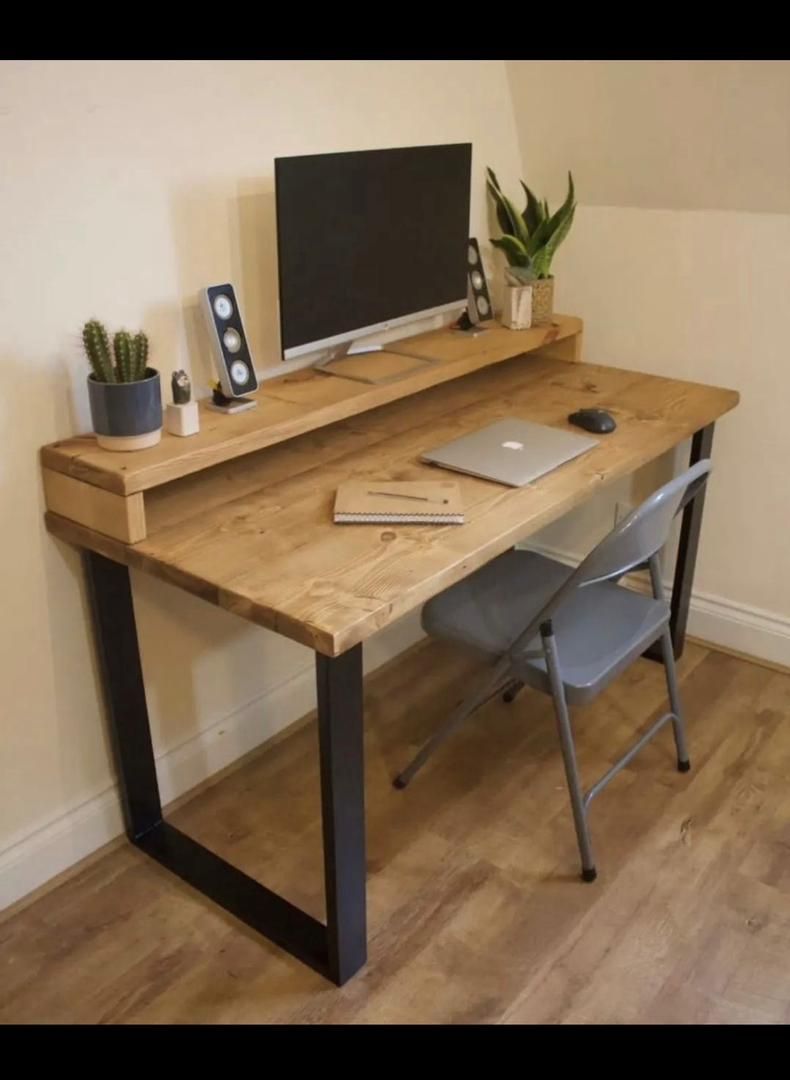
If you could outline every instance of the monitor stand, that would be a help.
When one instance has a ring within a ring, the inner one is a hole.
[[[339,346],[331,352],[329,356],[315,365],[315,370],[342,378],[374,385],[381,385],[396,382],[418,371],[435,365],[435,360],[386,351],[386,346],[378,345],[354,345],[350,341]]]

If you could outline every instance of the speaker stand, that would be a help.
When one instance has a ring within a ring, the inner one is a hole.
[[[472,322],[466,310],[455,323],[450,325],[451,332],[469,337],[476,337],[487,332],[488,328],[483,326],[479,323]]]
[[[212,391],[212,399],[207,403],[207,407],[212,410],[229,415],[248,410],[257,407],[257,401],[251,398],[242,396],[229,398],[222,391],[218,384]]]

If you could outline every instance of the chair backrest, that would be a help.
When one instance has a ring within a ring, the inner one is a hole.
[[[658,489],[626,517],[601,541],[578,567],[577,587],[618,577],[645,563],[664,546],[668,538],[673,518],[701,489],[711,469],[711,461],[705,458]]]
[[[674,516],[702,491],[712,466],[709,459],[703,459],[654,492],[625,518],[592,550],[561,587],[544,606],[510,648],[509,656],[526,649],[542,624],[552,617],[570,591],[595,583],[618,578],[649,561],[666,544]]]

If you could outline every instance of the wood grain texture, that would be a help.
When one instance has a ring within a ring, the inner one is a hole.
[[[149,536],[137,545],[126,546],[55,515],[48,515],[49,530],[62,538],[162,578],[248,619],[329,655],[339,655],[591,496],[599,488],[655,459],[735,406],[739,396],[733,391],[612,368],[536,356],[509,361],[266,451],[152,491],[146,496]],[[394,480],[436,479],[437,470],[418,461],[421,451],[509,415],[567,428],[567,414],[587,404],[610,408],[619,426],[594,449],[524,488],[512,489],[481,479],[459,476],[466,517],[465,526],[334,526],[331,509],[338,484],[349,479]]]
[[[555,357],[572,362],[582,362],[583,356],[583,344],[584,334],[581,332],[575,336],[558,340],[538,350],[541,355],[546,355]]]
[[[98,448],[94,435],[85,435],[48,445],[40,451],[43,466],[122,495],[143,491],[286,440],[522,354],[575,335],[582,330],[581,320],[573,316],[555,315],[553,324],[516,332],[494,325],[483,338],[469,338],[444,330],[416,336],[387,346],[388,352],[430,357],[437,361],[400,380],[382,385],[370,385],[347,379],[339,379],[311,369],[264,382],[255,396],[259,408],[228,417],[200,406],[200,433],[185,439],[164,432],[158,446],[130,454],[118,454]]]
[[[0,1023],[337,1023],[529,1023],[686,1024],[790,1022],[790,790],[790,677],[688,644],[679,668],[693,764],[690,774],[677,774],[669,730],[648,746],[596,801],[591,821],[600,874],[592,887],[577,879],[577,853],[550,701],[528,690],[511,707],[494,700],[438,753],[406,793],[393,790],[390,781],[479,671],[476,659],[434,643],[419,646],[366,681],[366,788],[368,815],[369,964],[360,975],[338,990],[208,902],[126,843],[0,925]],[[317,739],[314,721],[260,752],[172,814],[174,822],[244,870],[319,916],[323,914]],[[641,660],[574,718],[582,776],[597,776],[665,706],[661,667]]]
[[[146,537],[146,522],[143,495],[139,493],[128,497],[118,495],[44,467],[42,474],[46,504],[49,510],[60,515],[64,515],[86,527],[126,543],[134,544]]]

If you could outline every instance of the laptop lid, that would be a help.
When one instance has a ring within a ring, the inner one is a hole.
[[[423,453],[421,460],[453,470],[466,473],[512,486],[523,486],[596,446],[600,440],[591,437],[516,418],[508,418]]]

